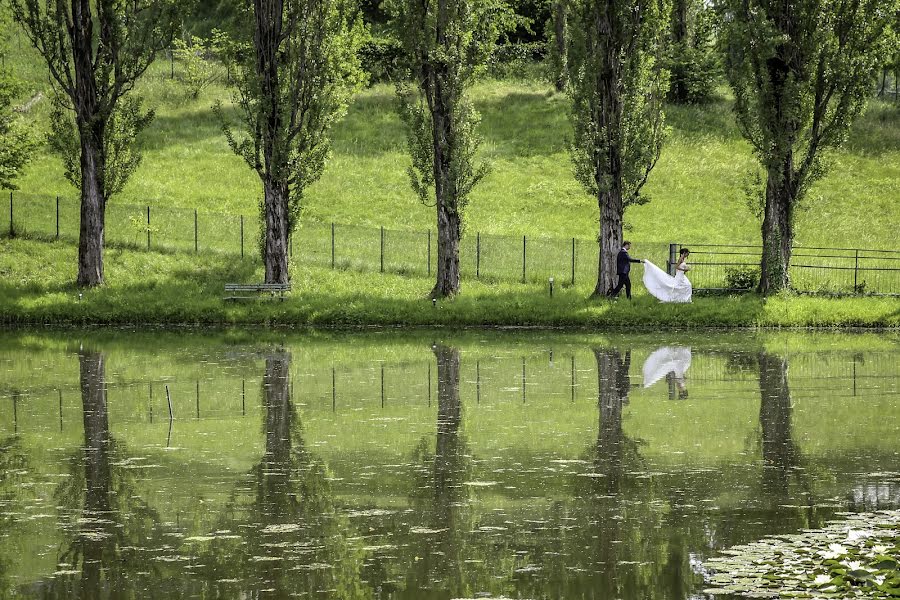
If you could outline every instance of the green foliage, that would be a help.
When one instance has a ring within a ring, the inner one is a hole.
[[[217,102],[216,107],[228,145],[264,182],[267,178],[286,183],[289,191],[289,232],[296,226],[306,188],[321,177],[330,149],[330,129],[343,116],[352,97],[365,83],[365,75],[360,66],[358,52],[365,38],[361,20],[350,15],[350,7],[340,0],[306,0],[285,3],[284,30],[278,46],[277,85],[271,96],[266,92],[263,79],[256,71],[256,54],[250,41],[252,23],[245,23],[243,38],[230,40],[221,35],[218,42],[223,60],[235,85],[234,102],[239,109],[242,133],[236,133],[224,115],[222,102]],[[271,114],[271,106],[277,106],[277,114]]]
[[[148,0],[144,2],[122,3],[105,0],[86,6],[87,31],[96,37],[89,72],[75,72],[79,59],[75,37],[78,29],[71,26],[70,8],[64,0],[53,0],[43,5],[37,0],[11,0],[13,16],[46,62],[56,97],[51,119],[51,147],[62,155],[67,179],[75,185],[80,186],[79,138],[92,138],[100,133],[101,159],[95,166],[105,186],[103,202],[121,190],[140,162],[140,154],[134,147],[135,137],[150,123],[153,112],[141,112],[141,99],[127,97],[138,79],[154,61],[157,52],[168,44],[174,29],[178,4],[173,0]],[[86,78],[90,79],[91,86],[78,86]],[[69,110],[75,119],[65,114]]]
[[[855,119],[863,110],[871,91],[878,59],[896,40],[886,29],[898,6],[897,0],[856,0],[842,4],[825,0],[785,3],[766,0],[740,1],[724,1],[721,40],[724,52],[726,74],[735,94],[735,113],[743,135],[751,144],[759,162],[771,177],[787,181],[793,202],[802,200],[811,184],[825,174],[822,156],[823,150],[839,147],[845,140]],[[783,166],[787,156],[792,156],[791,173],[783,173]]]
[[[754,267],[742,266],[740,267],[726,267],[725,272],[725,284],[726,288],[736,290],[751,290],[755,289],[759,282],[759,267]]]
[[[25,123],[23,118],[15,115],[12,109],[12,103],[18,96],[23,88],[22,84],[6,69],[0,69],[0,189],[18,189],[14,181],[32,157],[37,145],[37,140],[31,127]]]
[[[368,80],[370,84],[396,81],[401,72],[400,65],[402,61],[403,48],[399,41],[388,35],[379,36],[371,35],[361,47],[359,52],[362,69],[368,74]]]
[[[721,70],[714,43],[714,33],[716,22],[716,14],[713,7],[697,0],[673,0],[671,39],[663,64],[670,73],[670,85],[667,96],[668,100],[673,102],[693,104],[707,102],[713,97]]]
[[[496,0],[440,0],[440,5],[447,5],[442,15],[437,2],[408,0],[396,0],[390,6],[395,29],[404,49],[407,77],[397,85],[401,117],[407,126],[407,140],[412,162],[408,172],[412,188],[423,203],[430,205],[438,176],[447,178],[440,183],[445,196],[438,202],[446,202],[452,212],[462,215],[468,202],[470,192],[487,173],[487,165],[477,163],[476,153],[481,140],[475,132],[480,117],[466,96],[466,88],[478,74],[483,73],[498,37],[517,22],[508,5]],[[439,166],[435,158],[435,146],[439,149],[445,163]],[[443,124],[443,130],[439,132],[435,123],[436,116]]]
[[[119,100],[108,117],[105,135],[103,139],[103,153],[106,158],[105,167],[101,173],[107,198],[121,192],[132,175],[141,164],[142,152],[135,142],[139,134],[149,126],[155,115],[154,110],[144,111],[142,107],[143,99],[136,95],[129,95]],[[74,188],[80,189],[82,184],[81,160],[81,146],[76,124],[73,115],[60,95],[55,95],[53,102],[50,118],[49,146],[63,161],[65,177]]]
[[[624,206],[646,202],[640,191],[658,158],[666,135],[662,99],[668,84],[668,73],[657,62],[664,40],[669,4],[666,0],[630,0],[626,2],[609,2],[605,0],[581,0],[572,4],[570,28],[571,36],[568,57],[571,87],[574,138],[571,150],[577,179],[592,197],[616,187],[620,189]],[[597,21],[607,22],[611,35],[597,29]]]
[[[180,68],[178,73],[191,98],[195,99],[199,97],[202,91],[220,78],[220,71],[214,59],[217,48],[224,35],[220,30],[214,30],[211,38],[204,38],[197,36],[192,37],[187,41],[180,39],[174,39],[173,57],[179,62]]]

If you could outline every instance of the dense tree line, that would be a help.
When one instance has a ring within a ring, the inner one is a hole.
[[[395,81],[400,114],[407,128],[410,184],[422,202],[435,207],[438,236],[438,267],[432,298],[460,293],[459,248],[468,196],[489,170],[479,156],[478,115],[465,93],[470,84],[485,73],[502,45],[540,46],[550,82],[569,95],[574,137],[571,146],[575,177],[597,202],[599,217],[596,296],[606,293],[615,279],[615,254],[622,243],[625,208],[649,200],[641,191],[658,159],[666,136],[664,102],[705,102],[712,96],[721,71],[734,92],[737,122],[761,164],[758,198],[763,246],[759,291],[766,294],[788,288],[794,213],[813,182],[825,174],[824,151],[841,145],[874,89],[886,94],[889,73],[897,83],[900,0],[720,0],[712,4],[698,0],[289,0],[221,0],[203,2],[187,11],[177,0],[8,0],[12,16],[44,59],[54,92],[50,143],[64,160],[67,178],[81,191],[78,285],[102,285],[105,207],[141,162],[136,138],[154,117],[132,90],[158,53],[174,44],[185,62],[208,60],[211,55],[226,66],[241,124],[222,121],[225,141],[259,175],[262,188],[260,249],[268,283],[288,283],[288,241],[299,220],[304,192],[323,172],[329,152],[329,132],[368,77]],[[0,72],[0,186],[10,188],[28,156],[31,142],[10,114],[16,88],[11,79]],[[192,94],[198,94],[208,75],[198,65]]]

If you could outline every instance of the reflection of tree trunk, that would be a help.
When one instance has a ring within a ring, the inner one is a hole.
[[[287,514],[287,504],[291,501],[289,485],[292,443],[291,432],[293,417],[293,408],[290,395],[289,353],[272,354],[266,358],[266,368],[263,380],[263,399],[265,410],[265,454],[260,468],[259,483],[257,490],[259,502],[265,519],[276,523],[281,515]]]
[[[594,349],[598,372],[598,388],[599,422],[597,446],[597,464],[598,472],[604,475],[608,493],[616,493],[620,489],[624,449],[624,436],[622,426],[622,407],[628,400],[629,382],[628,375],[631,357],[630,351],[626,351],[624,358],[618,350],[610,349]]]
[[[620,575],[617,568],[622,535],[621,524],[621,493],[624,465],[625,440],[622,425],[623,406],[628,400],[629,384],[628,374],[631,356],[628,350],[623,357],[619,350],[594,348],[598,374],[598,395],[599,421],[595,463],[596,474],[602,476],[597,482],[599,495],[604,498],[599,516],[599,532],[597,561],[605,565],[598,597],[619,597]]]
[[[92,523],[84,528],[81,535],[82,561],[82,590],[84,598],[96,598],[100,596],[100,579],[105,536],[113,534],[103,530],[103,525],[93,521],[107,521],[111,505],[110,496],[110,439],[105,384],[105,358],[100,352],[81,351],[79,356],[85,442],[84,449],[85,480],[86,484],[84,510],[85,517]]]
[[[449,492],[448,488],[460,482],[455,482],[455,475],[459,468],[459,438],[458,434],[461,420],[461,405],[459,395],[460,367],[460,354],[459,349],[436,345],[433,350],[437,360],[438,384],[438,411],[437,434],[435,457],[435,491],[439,494]]]
[[[773,492],[782,496],[788,494],[788,480],[791,470],[799,464],[799,451],[792,437],[792,417],[791,398],[787,380],[788,363],[786,358],[773,355],[764,352],[759,354],[759,378],[761,399],[760,410],[760,421],[762,436],[762,455],[766,470],[766,486]]]

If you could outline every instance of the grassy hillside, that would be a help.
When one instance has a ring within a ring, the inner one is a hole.
[[[474,192],[467,217],[467,231],[589,238],[596,236],[597,207],[574,180],[566,146],[570,134],[566,96],[555,93],[547,83],[532,81],[485,81],[475,86],[471,94],[482,116],[483,156],[493,164],[492,172]],[[652,202],[626,211],[627,236],[639,242],[757,242],[759,225],[747,207],[743,188],[755,163],[735,124],[726,88],[717,102],[701,107],[667,107],[671,136],[646,187]],[[260,190],[258,179],[227,147],[211,105],[221,98],[231,116],[230,92],[222,85],[213,85],[192,101],[178,79],[171,80],[169,60],[159,60],[138,87],[158,116],[140,141],[145,149],[144,162],[116,202],[253,215]],[[433,210],[419,203],[407,184],[404,132],[395,111],[392,87],[380,84],[361,93],[334,132],[333,156],[321,180],[306,194],[306,220],[422,230],[434,226]],[[798,244],[811,246],[896,247],[895,230],[900,218],[900,114],[898,106],[874,101],[855,127],[846,148],[832,155],[830,175],[812,188],[804,210],[798,214]],[[21,196],[75,196],[75,191],[63,178],[60,160],[43,149],[20,181]],[[14,31],[9,65],[28,80],[33,91],[49,92],[45,70],[33,50]],[[45,98],[33,111],[37,120],[45,122],[50,102]]]

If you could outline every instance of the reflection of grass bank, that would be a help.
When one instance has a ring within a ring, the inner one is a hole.
[[[544,286],[510,283],[494,284],[466,281],[461,297],[434,305],[423,297],[433,282],[426,278],[347,272],[300,265],[295,268],[294,291],[285,302],[258,301],[233,304],[222,302],[223,283],[262,281],[262,273],[254,261],[214,255],[162,254],[111,248],[106,251],[106,287],[80,292],[71,283],[74,278],[76,247],[68,244],[5,239],[0,242],[0,319],[8,322],[98,324],[174,323],[181,324],[267,324],[341,326],[389,325],[454,326],[537,326],[560,327],[634,326],[692,327],[821,326],[900,327],[900,300],[887,298],[839,298],[782,297],[765,300],[754,295],[699,298],[691,305],[664,305],[647,296],[637,295],[634,302],[587,301],[588,288],[557,288],[552,299]]]
[[[765,539],[729,550],[727,557],[711,559],[707,564],[714,572],[709,579],[715,586],[704,591],[712,595],[747,594],[760,598],[801,597],[880,598],[900,597],[900,511],[884,511],[877,514],[860,514],[822,529]]]

